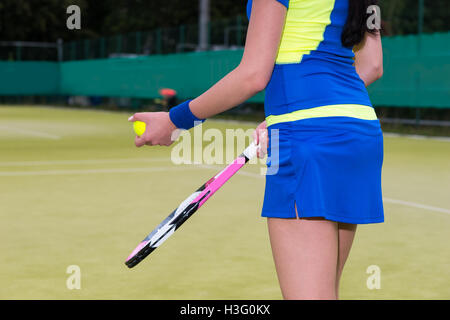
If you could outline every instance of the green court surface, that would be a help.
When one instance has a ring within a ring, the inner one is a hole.
[[[0,258],[0,299],[281,299],[270,248],[265,219],[260,217],[264,183],[259,164],[250,164],[232,179],[165,243],[134,269],[128,269],[123,262],[137,244],[185,198],[219,170],[224,165],[175,165],[170,161],[171,148],[161,147],[135,148],[131,124],[126,121],[130,114],[45,107],[4,107],[0,108]],[[450,299],[450,141],[442,140],[386,136],[383,181],[386,223],[360,226],[342,279],[341,299]],[[208,121],[204,128],[231,129],[249,129],[256,125],[247,123]],[[66,271],[72,264],[80,267],[82,288],[69,290],[66,283],[70,275]],[[380,269],[380,289],[369,289],[367,268],[374,265]]]

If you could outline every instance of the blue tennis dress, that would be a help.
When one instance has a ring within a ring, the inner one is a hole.
[[[383,155],[383,137],[380,125],[363,82],[355,70],[353,49],[341,46],[341,36],[348,14],[348,0],[276,0],[287,8],[286,19],[273,73],[265,92],[265,114],[269,132],[268,167],[262,216],[282,218],[323,217],[329,220],[355,224],[378,223],[384,221],[381,182]],[[252,1],[247,2],[247,13],[250,20]]]

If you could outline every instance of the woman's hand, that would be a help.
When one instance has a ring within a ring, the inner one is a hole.
[[[253,134],[253,138],[255,142],[258,146],[257,150],[257,154],[258,158],[264,158],[267,153],[268,141],[268,132],[267,128],[266,121],[264,121],[258,125]]]
[[[137,121],[141,121],[146,123],[146,130],[142,136],[136,136],[135,140],[135,144],[137,147],[141,147],[144,145],[161,145],[168,146],[172,144],[175,139],[173,139],[173,133],[177,129],[170,119],[168,112],[146,112],[144,113],[137,113],[130,117],[128,120],[132,122]]]

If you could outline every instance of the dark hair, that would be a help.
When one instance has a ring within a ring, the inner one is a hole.
[[[367,26],[367,20],[371,14],[367,12],[367,8],[372,5],[377,5],[379,1],[375,0],[349,0],[349,10],[347,20],[342,33],[341,38],[342,45],[345,47],[352,47],[360,43],[363,39],[366,32],[375,33],[379,30],[375,29],[369,29]]]

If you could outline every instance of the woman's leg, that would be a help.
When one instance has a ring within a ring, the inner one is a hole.
[[[285,219],[273,218],[268,218],[268,228],[277,274],[284,299],[336,299],[336,284],[338,252],[338,223],[318,218]]]
[[[339,249],[338,254],[337,273],[336,278],[336,297],[339,297],[339,283],[345,263],[348,257],[353,241],[356,232],[357,224],[340,223],[339,221],[338,226],[338,245]]]

